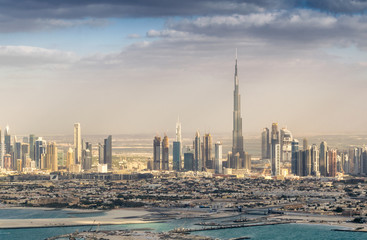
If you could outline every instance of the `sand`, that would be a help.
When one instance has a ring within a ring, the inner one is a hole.
[[[106,214],[102,216],[85,217],[77,218],[58,218],[36,219],[0,219],[0,229],[13,228],[28,228],[51,227],[76,226],[87,225],[108,225],[125,224],[148,223],[141,218],[151,213],[142,209],[117,209],[113,210],[106,211]],[[78,210],[78,212],[92,212],[89,210]]]

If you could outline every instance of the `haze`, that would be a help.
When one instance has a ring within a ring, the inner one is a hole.
[[[61,134],[72,134],[73,122],[81,122],[82,134],[109,134],[159,132],[174,133],[176,120],[179,115],[184,132],[193,132],[197,129],[204,131],[232,133],[233,84],[235,49],[238,48],[238,62],[244,132],[260,133],[262,128],[276,122],[298,134],[355,133],[366,133],[367,41],[367,1],[306,0],[280,1],[195,1],[113,1],[83,1],[0,0],[0,68],[2,112],[0,122],[2,128],[9,123],[12,133]]]

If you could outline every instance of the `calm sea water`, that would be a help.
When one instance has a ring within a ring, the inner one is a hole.
[[[282,225],[277,225],[242,228],[195,232],[196,235],[208,236],[221,239],[230,239],[230,238],[247,236],[253,239],[290,239],[295,240],[327,239],[340,240],[345,239],[358,240],[367,239],[367,233],[341,232],[331,231],[334,227],[319,225],[286,224]],[[29,228],[21,229],[0,229],[0,239],[28,240],[29,239],[44,239],[48,237],[70,233],[77,231],[82,231],[91,229],[95,230],[98,227],[84,226],[76,227]],[[175,220],[164,223],[131,224],[125,225],[118,225],[100,226],[99,229],[101,230],[151,228],[158,232],[167,231],[179,227],[199,227],[192,224],[196,222],[191,219],[185,219],[183,220]],[[69,216],[66,211],[51,211],[28,209],[16,209],[6,210],[2,209],[0,212],[0,218],[16,218],[20,219],[25,217],[32,218],[46,217],[51,215],[61,217]],[[91,216],[87,214],[83,216]]]

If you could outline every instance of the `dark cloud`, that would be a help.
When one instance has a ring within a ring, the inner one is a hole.
[[[244,15],[254,13],[288,10],[296,8],[301,9],[311,9],[323,12],[345,14],[362,13],[366,12],[367,6],[367,0],[354,0],[350,1],[340,0],[282,0],[278,1],[264,0],[203,0],[199,1],[195,0],[176,1],[168,0],[102,0],[62,0],[0,0],[1,32],[24,31],[45,30],[55,28],[66,27],[68,24],[47,24],[47,21],[56,20],[60,20],[71,21],[81,19],[127,18],[164,17],[176,17],[201,16],[230,15],[235,14]]]
[[[365,13],[367,10],[367,1],[365,0],[308,0],[304,1],[299,1],[298,5],[303,6],[301,5],[315,9],[320,9],[318,10],[325,11],[335,13]]]

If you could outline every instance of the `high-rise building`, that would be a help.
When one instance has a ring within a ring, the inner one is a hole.
[[[98,158],[99,156],[98,160],[99,164],[105,164],[104,159],[104,148],[103,144],[99,143],[98,146]]]
[[[353,170],[353,174],[357,175],[361,173],[361,160],[362,152],[362,148],[356,147],[353,150],[352,161],[353,159],[353,166],[354,166]]]
[[[221,142],[217,142],[215,145],[215,163],[214,161],[215,169],[215,173],[221,174],[222,172],[222,144]]]
[[[245,159],[244,145],[243,141],[242,128],[241,105],[241,98],[239,90],[239,81],[238,77],[237,60],[237,50],[236,53],[235,67],[234,82],[234,99],[233,120],[233,131],[232,152],[232,156],[236,156],[237,152],[239,155],[239,159]]]
[[[320,145],[319,156],[319,167],[320,175],[323,176],[328,176],[328,166],[327,149],[327,144],[324,140]]]
[[[22,160],[23,168],[26,167],[27,159],[28,157],[29,159],[29,144],[27,143],[22,143],[21,146],[22,158],[21,158]]]
[[[182,170],[181,169],[181,164],[182,166],[181,159],[181,142],[178,141],[174,141],[173,144],[173,170],[178,171]]]
[[[291,170],[292,174],[297,175],[299,174],[298,166],[299,158],[299,141],[296,139],[295,138],[292,142],[292,153]]]
[[[280,164],[280,160],[281,148],[279,143],[275,144],[274,145],[274,156],[272,156],[273,164],[274,164],[272,170],[272,174],[273,176],[277,176],[281,175]]]
[[[310,176],[312,173],[312,169],[311,154],[311,150],[310,148],[306,148],[306,150],[304,150],[303,160],[304,168],[304,175],[302,176]]]
[[[317,176],[320,174],[319,167],[319,151],[317,145],[313,144],[311,148],[311,171],[312,175]]]
[[[212,149],[212,138],[210,134],[205,134],[203,138],[202,149],[202,158],[203,166],[204,168],[213,169]]]
[[[307,150],[309,148],[308,143],[308,141],[305,137],[303,140],[303,150]]]
[[[197,171],[202,171],[203,169],[202,159],[201,152],[201,144],[200,135],[199,131],[196,131],[195,140],[194,139],[194,144],[193,149],[194,147],[194,170]]]
[[[154,140],[153,141],[153,169],[156,170],[160,170],[161,162],[160,152],[161,138],[159,136],[155,136]]]
[[[46,161],[45,168],[51,171],[58,171],[57,151],[57,147],[55,143],[53,142],[52,142],[47,145]]]
[[[269,130],[268,128],[264,128],[262,134],[261,133],[262,145],[262,159],[270,159],[270,141]]]
[[[33,160],[35,160],[35,154],[34,156],[35,146],[35,142],[36,138],[34,134],[30,134],[29,139],[29,146],[30,158]]]
[[[176,142],[180,142],[180,159],[182,156],[182,131],[181,124],[179,120],[179,117],[178,120],[176,124]],[[180,161],[181,163],[181,158]],[[181,165],[180,168],[182,167]]]
[[[92,144],[90,142],[86,142],[86,149],[84,149],[82,153],[83,163],[83,170],[90,170],[92,167]]]
[[[46,152],[46,141],[41,138],[43,137],[39,137],[35,142],[35,158],[36,168],[41,169],[43,167],[41,162],[42,154],[45,154]]]
[[[5,129],[4,135],[5,151],[6,154],[10,154],[11,152],[11,138],[8,124]]]
[[[81,164],[82,158],[82,147],[81,132],[80,123],[75,123],[74,126],[74,145],[75,159],[75,163],[73,164]]]
[[[337,165],[336,161],[337,155],[337,151],[332,149],[333,150],[329,150],[328,153],[329,170],[329,176],[331,177],[335,177],[337,172],[336,169],[337,171]]]
[[[194,153],[192,153],[189,149],[189,151],[184,153],[184,170],[187,171],[192,171],[196,170],[194,168]]]
[[[1,127],[0,129],[0,166],[1,168],[5,168],[4,165],[4,160],[5,150],[5,146],[2,140]]]
[[[75,157],[73,149],[70,146],[67,153],[67,155],[66,166],[69,171],[71,170],[71,165],[75,164],[74,163],[74,159]]]
[[[367,175],[367,152],[365,148],[364,151],[363,151],[361,160],[362,164],[361,173]]]
[[[279,175],[278,172],[280,173],[280,142],[279,136],[278,125],[277,123],[273,123],[272,125],[271,138],[271,155],[272,173],[274,175]],[[276,151],[278,151],[279,149],[279,152]]]
[[[165,135],[162,141],[162,165],[161,169],[164,170],[169,170],[169,140],[167,136],[168,135]]]
[[[290,163],[292,158],[292,142],[293,138],[292,134],[288,129],[284,128],[283,127],[280,131],[280,136],[281,154],[281,163]]]
[[[22,146],[21,148],[22,143],[17,141],[17,139],[15,135],[14,138],[14,149],[15,159],[21,159],[22,157]]]
[[[108,168],[108,169],[112,169],[112,136],[110,135],[106,138],[108,139],[104,139],[104,163],[107,164]]]

